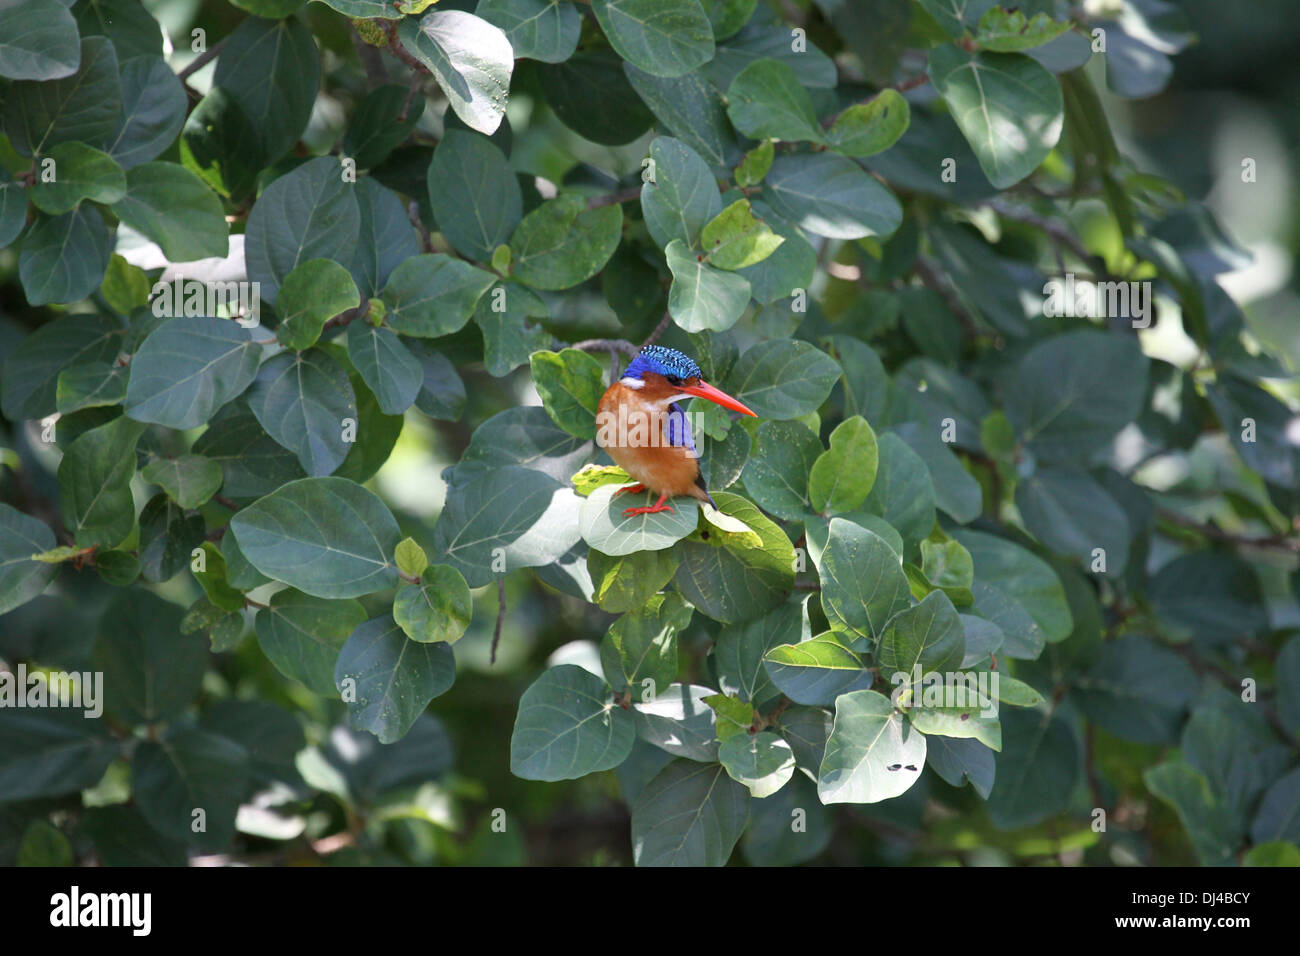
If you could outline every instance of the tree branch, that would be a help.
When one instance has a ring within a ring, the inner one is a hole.
[[[230,36],[226,36],[211,46],[177,73],[177,77],[183,84],[192,75],[218,56]]]
[[[1210,539],[1240,547],[1254,548],[1266,550],[1277,550],[1294,553],[1300,553],[1300,537],[1282,534],[1254,537],[1228,532],[1211,523],[1200,522],[1168,508],[1157,508],[1158,517],[1170,523],[1199,533]]]
[[[501,637],[507,605],[505,591],[504,577],[498,577],[497,582],[499,607],[490,654],[490,663],[495,664],[499,642]]]

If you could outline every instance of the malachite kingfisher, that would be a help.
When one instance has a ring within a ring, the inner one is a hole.
[[[698,462],[698,454],[687,417],[678,402],[689,397],[703,398],[731,410],[756,417],[756,413],[736,399],[704,381],[698,364],[680,351],[651,344],[643,348],[620,377],[605,392],[598,405],[596,443],[637,482],[616,493],[650,490],[660,495],[655,505],[625,509],[625,516],[674,510],[666,502],[670,497],[688,495],[715,506],[704,485]]]

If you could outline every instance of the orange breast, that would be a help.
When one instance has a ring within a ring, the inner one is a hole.
[[[663,415],[647,405],[635,391],[617,382],[607,390],[598,407],[597,420],[597,444],[606,450],[612,459],[637,481],[660,494],[698,496],[695,481],[699,473],[698,460],[687,448],[668,444],[663,433]]]

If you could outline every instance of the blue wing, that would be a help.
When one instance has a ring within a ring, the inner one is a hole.
[[[665,421],[665,438],[669,445],[681,447],[685,447],[693,457],[698,457],[698,453],[686,414],[678,403],[674,403],[669,406],[668,416]]]

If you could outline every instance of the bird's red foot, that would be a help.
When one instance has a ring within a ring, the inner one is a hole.
[[[653,506],[635,507],[624,510],[624,517],[629,517],[642,514],[652,514],[667,511],[675,511],[672,507],[666,504],[668,494],[661,494],[657,502]]]
[[[626,509],[623,513],[625,517],[629,517],[641,514],[650,514],[662,512],[673,512],[674,510],[672,506],[661,503],[653,506],[636,507]]]
[[[644,491],[646,487],[644,484],[639,483],[622,487],[615,491],[612,497],[616,497],[621,494],[626,493],[636,493]]]

